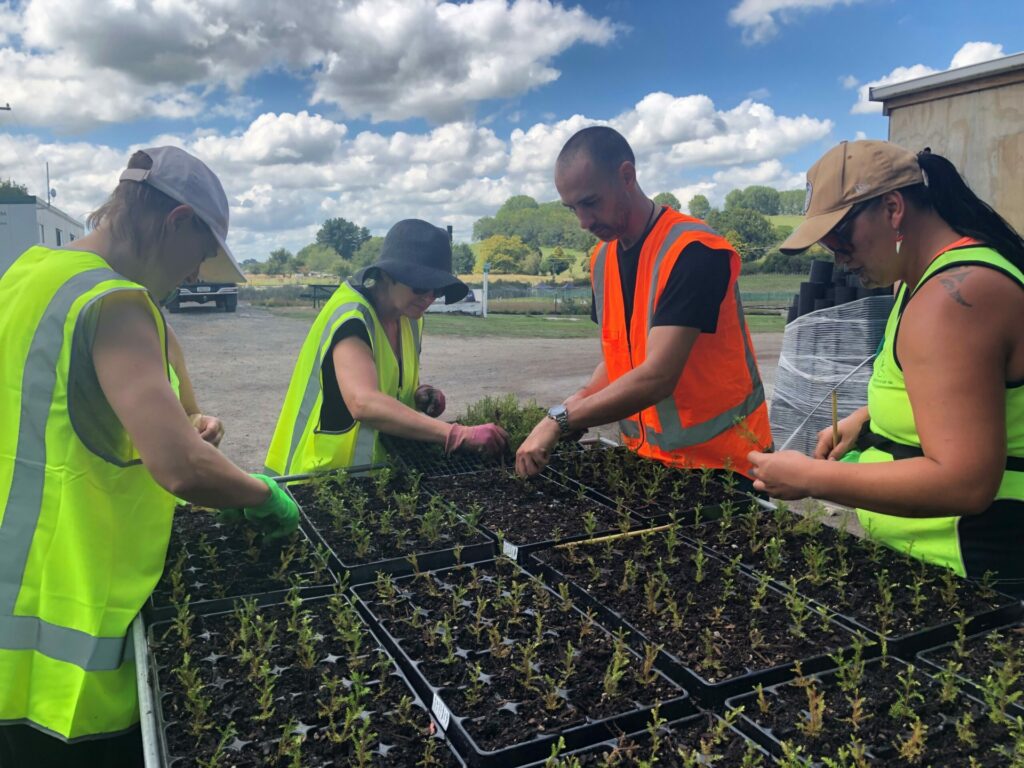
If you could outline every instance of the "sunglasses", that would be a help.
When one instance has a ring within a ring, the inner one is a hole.
[[[434,288],[419,288],[411,286],[408,286],[412,292],[416,295],[421,296],[434,292]]]
[[[874,204],[874,199],[855,204],[840,221],[837,225],[830,230],[819,242],[828,250],[834,254],[836,250],[848,250],[853,246],[850,237],[853,224],[858,216]],[[840,247],[834,248],[827,244],[826,239]]]

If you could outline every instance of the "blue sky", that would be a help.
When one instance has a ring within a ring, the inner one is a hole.
[[[1017,0],[906,2],[890,0],[634,0],[595,0],[574,5],[542,0],[476,0],[459,4],[424,0],[308,0],[286,3],[251,0],[0,0],[0,105],[9,101],[13,111],[0,113],[0,177],[15,178],[41,194],[44,163],[49,161],[58,206],[80,217],[101,202],[133,148],[176,142],[203,158],[220,174],[232,203],[232,243],[240,258],[263,258],[276,246],[296,250],[310,242],[325,217],[342,215],[381,234],[397,219],[413,216],[454,225],[459,238],[468,239],[474,219],[493,212],[511,193],[555,199],[550,167],[563,141],[581,126],[604,121],[622,130],[637,151],[640,183],[651,194],[670,189],[685,202],[698,191],[718,203],[731,188],[756,182],[797,189],[808,165],[840,138],[885,138],[888,122],[865,98],[866,88],[1024,51],[1024,4]]]

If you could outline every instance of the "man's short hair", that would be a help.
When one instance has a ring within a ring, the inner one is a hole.
[[[611,175],[617,172],[623,162],[635,163],[635,156],[628,142],[618,131],[606,126],[590,126],[579,131],[570,138],[563,147],[555,164],[560,167],[565,166],[580,153],[585,153],[595,166],[606,174]]]

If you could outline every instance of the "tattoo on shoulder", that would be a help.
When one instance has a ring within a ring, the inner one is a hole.
[[[970,267],[960,267],[948,271],[942,274],[939,278],[940,283],[954,301],[965,307],[971,308],[973,305],[964,299],[960,292],[960,288],[964,281],[971,271]]]

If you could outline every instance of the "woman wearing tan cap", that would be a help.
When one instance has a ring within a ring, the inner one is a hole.
[[[1024,242],[1011,226],[970,190],[949,161],[926,150],[917,155],[887,141],[859,141],[835,146],[809,170],[806,221],[781,245],[784,252],[798,253],[818,241],[834,254],[836,263],[857,274],[866,286],[900,285],[868,388],[868,406],[840,420],[837,445],[830,427],[820,432],[814,460],[791,450],[775,454],[751,453],[757,488],[784,500],[812,496],[855,507],[868,534],[894,548],[974,579],[993,571],[1003,591],[1024,596],[1024,375]]]

